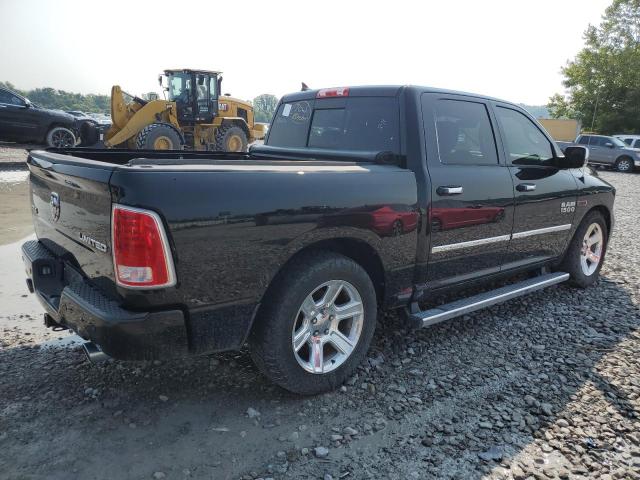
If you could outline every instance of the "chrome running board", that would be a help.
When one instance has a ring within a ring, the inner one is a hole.
[[[442,305],[428,310],[409,313],[409,321],[417,328],[426,327],[512,299],[568,280],[571,275],[563,272],[557,272],[537,276],[524,281]]]

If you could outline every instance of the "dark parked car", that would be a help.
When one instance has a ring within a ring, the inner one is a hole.
[[[240,349],[247,341],[256,364],[273,381],[291,391],[307,394],[333,389],[355,371],[370,346],[380,309],[402,308],[410,325],[424,327],[567,280],[580,287],[591,286],[599,276],[613,224],[614,189],[586,165],[586,148],[571,147],[563,154],[537,121],[518,105],[485,97],[426,87],[343,87],[286,94],[277,107],[265,145],[253,147],[250,153],[102,150],[31,151],[29,159],[32,211],[38,240],[25,243],[22,250],[30,287],[46,310],[45,323],[54,328],[69,328],[88,341],[84,346],[90,358],[149,359]],[[460,297],[451,303],[428,305],[444,292]],[[507,286],[491,287],[493,280],[511,279]],[[473,284],[487,290],[469,297]]]
[[[57,110],[46,109],[33,104],[27,99],[12,91],[0,88],[0,140],[8,141],[42,143],[52,147],[75,147],[79,134],[79,124],[73,115]]]

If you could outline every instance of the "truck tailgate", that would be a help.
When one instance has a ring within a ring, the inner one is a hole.
[[[57,256],[62,256],[81,270],[88,277],[99,283],[108,290],[112,290],[114,285],[114,274],[111,252],[110,226],[111,218],[111,195],[108,181],[117,165],[42,151],[32,151],[29,156],[28,163],[30,171],[31,204],[35,231],[39,240]]]

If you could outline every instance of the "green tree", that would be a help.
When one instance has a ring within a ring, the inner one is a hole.
[[[584,34],[585,46],[562,70],[564,77],[563,85],[567,88],[567,95],[556,94],[550,98],[548,107],[553,117],[567,116],[580,119],[586,127],[602,133],[640,132],[640,0],[615,0],[606,10],[599,26],[590,25]]]
[[[255,114],[255,120],[259,122],[270,122],[272,118],[278,103],[278,99],[276,96],[269,94],[263,94],[256,97],[253,101],[254,110]]]

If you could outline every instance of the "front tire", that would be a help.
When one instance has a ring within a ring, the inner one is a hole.
[[[184,143],[179,132],[171,125],[164,123],[153,123],[143,128],[138,134],[136,138],[136,148],[150,150],[181,150]]]
[[[247,151],[248,143],[247,137],[243,129],[234,125],[227,125],[219,128],[217,131],[215,136],[216,140],[216,148],[218,151],[229,152],[243,152]]]
[[[46,138],[46,142],[49,147],[60,148],[66,148],[75,147],[77,140],[75,134],[67,128],[57,126],[51,128],[47,134]]]
[[[597,281],[605,256],[608,238],[608,232],[606,223],[602,214],[594,210],[586,215],[578,228],[571,241],[559,270],[567,272],[571,275],[570,280],[573,285],[582,288],[590,286]]]
[[[331,252],[312,252],[299,257],[281,273],[267,293],[268,297],[261,308],[249,339],[252,358],[261,372],[276,384],[294,393],[310,395],[333,390],[349,377],[364,358],[369,347],[374,333],[377,314],[376,292],[369,276],[361,266],[347,257]]]

